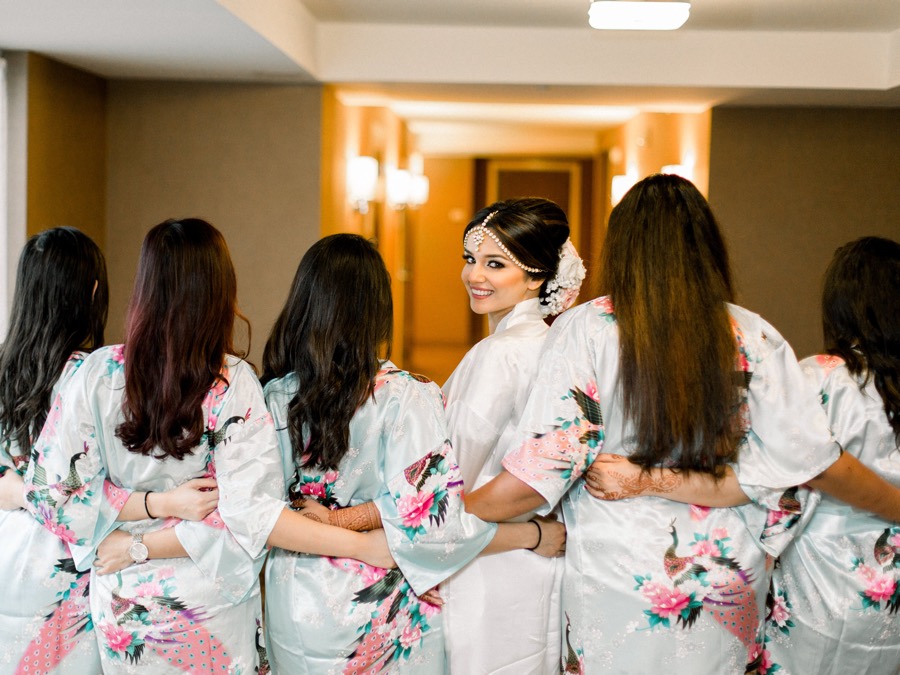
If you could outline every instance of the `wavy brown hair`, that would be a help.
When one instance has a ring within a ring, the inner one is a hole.
[[[220,232],[203,219],[166,220],[149,231],[143,242],[126,324],[125,353],[125,393],[123,401],[124,421],[117,427],[116,434],[130,451],[159,458],[183,459],[198,445],[205,430],[202,402],[215,381],[221,378],[226,354],[234,353],[233,332],[236,317],[243,318],[236,308],[236,277],[226,242]]]
[[[741,432],[735,416],[740,395],[735,380],[737,346],[726,303],[734,299],[726,246],[707,201],[692,183],[675,175],[653,175],[637,183],[613,209],[601,257],[600,291],[612,298],[620,339],[621,382],[624,410],[635,428],[637,449],[630,459],[646,468],[662,464],[688,472],[696,471],[720,476],[725,463],[735,459]]]
[[[97,245],[84,233],[72,227],[57,227],[32,236],[26,243],[19,260],[8,333],[0,353],[0,437],[17,441],[21,451],[27,453],[33,440],[41,430],[51,404],[51,393],[69,356],[78,349],[91,350],[103,345],[108,306],[107,272],[103,255]]]
[[[265,348],[263,382],[295,373],[298,390],[288,407],[288,428],[296,462],[301,466],[335,469],[349,448],[349,424],[358,408],[373,394],[375,377],[380,367],[380,355],[390,344],[393,326],[393,309],[389,276],[383,261],[374,245],[357,234],[336,234],[322,239],[313,245],[301,259],[287,302],[276,322]]]
[[[842,357],[852,375],[863,377],[863,387],[872,379],[883,402],[884,410],[894,435],[895,443],[900,447],[900,242],[878,237],[865,237],[844,245],[837,250],[826,272],[822,305],[825,352]]]

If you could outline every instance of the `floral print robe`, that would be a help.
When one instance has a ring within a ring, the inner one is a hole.
[[[866,673],[872,675],[893,675],[900,672],[900,526],[824,496],[799,538],[782,555],[773,574],[773,589],[768,601],[767,661],[762,672],[795,675],[807,673]],[[825,355],[806,358],[800,366],[818,394],[832,429],[842,447],[888,481],[900,487],[900,454],[873,380],[864,385],[860,378],[852,375],[840,357]]]
[[[264,391],[281,441],[285,477],[292,497],[314,498],[329,506],[350,506],[373,501],[380,512],[391,552],[399,567],[393,570],[374,568],[355,560],[322,557],[274,549],[266,568],[266,623],[270,663],[274,673],[372,673],[381,672],[446,673],[440,609],[418,598],[476,556],[490,541],[497,527],[464,513],[462,498],[463,483],[448,439],[440,388],[385,362],[375,381],[375,394],[357,412],[350,423],[350,448],[335,472],[297,466],[287,429],[287,408],[296,393],[296,377],[291,375],[268,383]]]
[[[0,512],[0,535],[4,544],[0,549],[0,572],[7,581],[0,597],[0,674],[28,673],[62,673],[74,675],[95,675],[100,669],[99,654],[90,616],[88,591],[89,573],[76,570],[67,544],[53,533],[45,529],[24,509]],[[29,448],[21,448],[13,439],[5,439],[0,455],[0,465],[24,476],[30,459]],[[69,357],[51,394],[51,401],[82,364],[86,354],[76,351]]]
[[[261,388],[248,364],[228,356],[221,375],[202,404],[208,427],[201,443],[181,461],[156,459],[128,451],[114,435],[120,421],[124,383],[123,346],[118,345],[93,352],[59,394],[36,445],[26,478],[27,500],[37,520],[69,543],[77,570],[89,570],[97,547],[114,528],[141,533],[172,526],[190,557],[154,560],[131,566],[114,575],[100,576],[91,571],[91,618],[98,637],[103,671],[255,673],[262,647],[258,575],[265,555],[265,542],[284,506],[279,452],[270,416],[265,408]],[[192,478],[215,476],[220,494],[218,508],[203,522],[148,520],[117,524],[116,518],[132,490],[166,491]]]
[[[546,558],[522,549],[475,559],[441,586],[444,620],[451,671],[455,673],[507,673],[517,675],[552,673],[558,671],[560,651],[560,598],[564,561],[557,558]],[[471,492],[497,475],[537,375],[538,357],[549,328],[543,319],[538,297],[518,303],[500,322],[494,332],[468,351],[443,388],[447,403],[447,420],[467,490]]]
[[[762,630],[771,556],[777,555],[793,537],[798,516],[816,500],[813,494],[786,505],[785,493],[821,472],[838,458],[839,450],[828,430],[824,414],[805,384],[793,352],[780,335],[760,317],[736,306],[729,306],[739,350],[736,367],[746,387],[741,415],[747,431],[735,469],[743,488],[756,502],[732,509],[705,509],[653,497],[607,502],[592,498],[584,488],[582,476],[599,451],[627,455],[634,451],[634,432],[623,416],[619,384],[619,341],[615,314],[609,298],[600,298],[565,313],[553,324],[542,354],[538,378],[519,427],[520,446],[503,460],[506,470],[538,491],[552,507],[562,501],[568,534],[563,593],[564,631],[561,668],[566,672],[609,673],[667,672],[718,675],[753,671],[762,657]]]

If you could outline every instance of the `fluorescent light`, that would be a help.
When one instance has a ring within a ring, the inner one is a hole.
[[[693,181],[693,171],[692,167],[686,164],[673,164],[671,165],[665,165],[661,167],[660,173],[665,174],[674,174],[689,180]]]
[[[593,0],[589,10],[589,22],[592,27],[598,29],[623,30],[673,30],[679,28],[687,21],[690,11],[690,2],[639,0]]]

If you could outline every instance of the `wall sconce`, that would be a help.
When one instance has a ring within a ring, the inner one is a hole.
[[[613,206],[617,205],[624,196],[634,185],[637,181],[636,175],[630,173],[626,174],[614,175],[611,180],[610,200]]]
[[[388,169],[386,173],[385,194],[387,203],[392,209],[399,210],[406,208],[410,200],[411,182],[411,175],[409,171],[400,169]]]
[[[412,173],[411,178],[409,202],[409,206],[414,209],[428,202],[430,185],[429,180],[426,176]]]
[[[348,158],[347,169],[347,190],[348,198],[355,210],[362,214],[367,214],[369,207],[369,203],[375,200],[378,177],[378,162],[374,157],[362,156]]]

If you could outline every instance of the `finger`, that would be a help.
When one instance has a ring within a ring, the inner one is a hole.
[[[184,484],[194,489],[213,489],[217,487],[216,479],[210,478],[197,478],[191,480]]]
[[[622,460],[623,456],[611,453],[599,453],[595,458],[594,462],[618,462]]]

